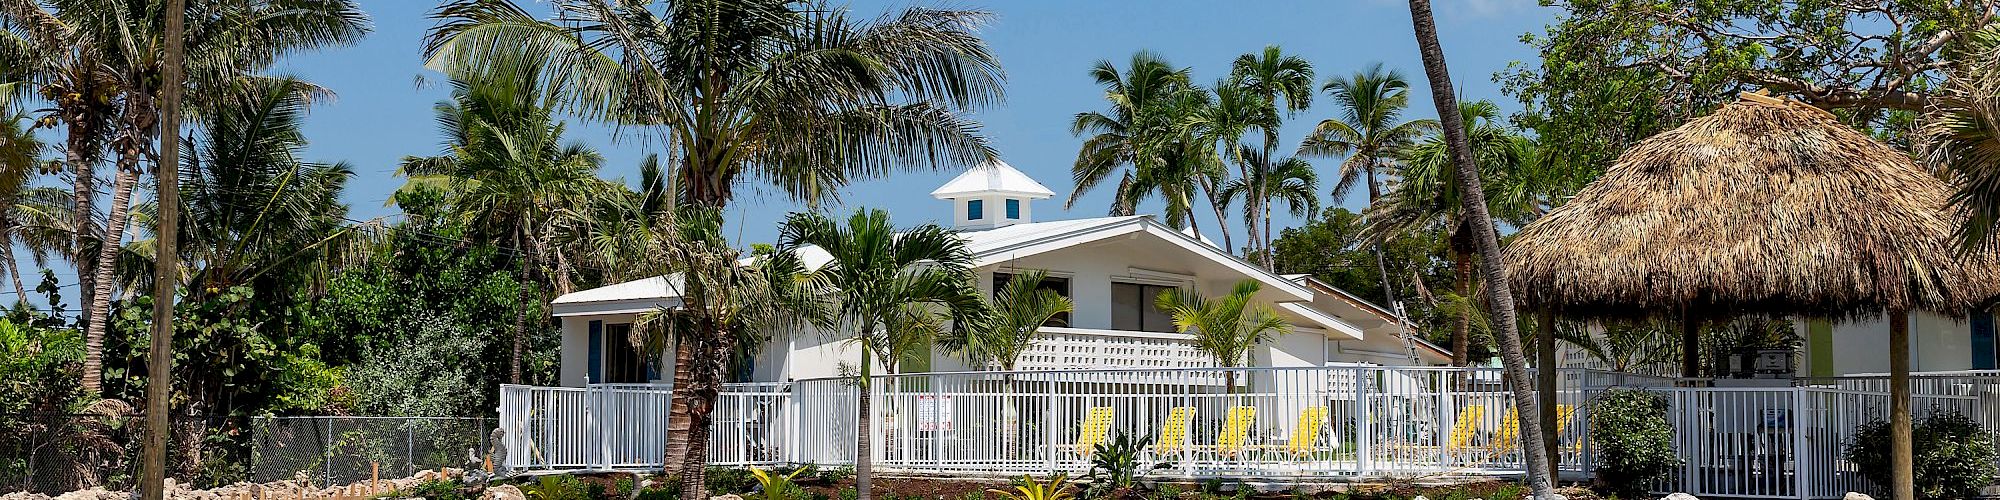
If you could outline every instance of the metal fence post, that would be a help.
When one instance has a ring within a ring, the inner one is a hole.
[[[1791,387],[1790,391],[1793,395],[1792,408],[1786,417],[1786,421],[1792,442],[1792,456],[1796,497],[1802,500],[1807,500],[1811,498],[1806,446],[1807,430],[1801,418],[1805,414],[1806,388]]]
[[[1046,440],[1047,458],[1046,456],[1047,468],[1046,473],[1052,474],[1057,470],[1058,454],[1057,446],[1058,438],[1058,421],[1055,392],[1056,386],[1055,377],[1045,377],[1046,407],[1047,411],[1043,412]]]
[[[931,435],[934,470],[941,473],[943,469],[942,455],[943,451],[943,438],[945,422],[943,418],[945,402],[942,398],[941,381],[937,375],[933,374],[925,376],[932,389],[932,428]]]
[[[414,450],[414,429],[407,424],[405,425],[406,437],[406,452],[404,456],[406,467],[406,474],[414,475],[416,468]]]
[[[1365,477],[1372,473],[1372,443],[1373,438],[1369,397],[1371,379],[1363,377],[1370,374],[1365,372],[1366,368],[1356,367],[1352,369],[1352,392],[1355,398],[1356,455],[1357,475]]]
[[[328,483],[332,483],[333,429],[333,419],[327,417],[326,422],[326,433],[323,437],[323,447],[321,451],[321,457],[324,465],[325,479]]]

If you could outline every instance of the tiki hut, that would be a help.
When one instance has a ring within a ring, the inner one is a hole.
[[[1572,200],[1521,229],[1505,251],[1509,277],[1525,307],[1579,319],[1677,318],[1687,320],[1720,320],[1743,315],[1800,316],[1842,320],[1887,315],[1891,325],[1892,427],[1901,431],[1896,448],[1906,452],[1909,423],[1908,362],[1908,312],[1922,310],[1958,317],[2000,293],[2000,261],[1989,255],[1961,257],[1951,233],[1960,219],[1948,207],[1949,189],[1905,154],[1839,122],[1822,110],[1787,100],[1746,93],[1743,99],[1636,144]],[[1908,469],[1890,487],[1902,498]],[[1684,345],[1685,358],[1696,358],[1694,346]],[[1699,321],[1683,321],[1690,335]]]

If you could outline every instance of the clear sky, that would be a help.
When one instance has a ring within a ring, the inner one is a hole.
[[[1095,61],[1108,59],[1121,66],[1135,50],[1153,50],[1178,65],[1192,67],[1196,82],[1208,83],[1224,75],[1235,56],[1275,44],[1312,62],[1322,81],[1328,76],[1349,74],[1377,61],[1404,72],[1414,85],[1411,117],[1434,117],[1405,2],[1397,0],[1236,1],[1159,1],[957,0],[930,2],[854,0],[849,7],[864,18],[912,4],[984,9],[996,14],[982,34],[998,55],[1007,73],[1007,101],[975,115],[1003,159],[1055,190],[1056,199],[1037,202],[1035,214],[1039,220],[1100,216],[1108,205],[1111,185],[1098,188],[1065,213],[1060,205],[1073,189],[1069,169],[1081,140],[1066,128],[1074,113],[1105,108],[1102,92],[1085,73]],[[338,98],[315,109],[307,120],[308,160],[348,161],[357,172],[346,194],[356,220],[394,214],[384,201],[402,181],[393,175],[399,157],[435,153],[442,147],[430,108],[449,93],[438,74],[425,70],[417,53],[422,35],[435,23],[426,16],[435,2],[420,0],[360,0],[374,22],[373,34],[356,46],[300,56],[281,63],[277,69],[333,89]],[[1531,0],[1436,0],[1437,23],[1454,80],[1464,98],[1494,100],[1511,113],[1520,105],[1502,95],[1492,76],[1513,61],[1535,62],[1537,56],[1519,37],[1554,21],[1556,12]],[[888,209],[899,225],[949,221],[945,203],[926,195],[957,171],[906,174],[850,186],[841,205],[826,208],[842,214],[860,206]],[[801,207],[753,182],[740,187],[732,212],[732,230],[744,244],[775,240],[777,221]],[[602,176],[636,181],[638,160],[660,146],[641,132],[615,138],[609,129],[571,120],[571,136],[601,150],[607,161]],[[1287,120],[1279,149],[1289,151],[1316,122],[1336,112],[1322,93],[1314,107]],[[1322,194],[1330,190],[1338,161],[1314,160],[1323,178]],[[1280,213],[1277,228],[1296,226],[1300,222]],[[56,270],[64,283],[75,283],[69,268]],[[1241,246],[1241,220],[1231,220]],[[1364,201],[1358,195],[1344,204],[1354,208]],[[1141,212],[1157,212],[1157,202]]]

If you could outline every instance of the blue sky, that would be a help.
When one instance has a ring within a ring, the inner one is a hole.
[[[1110,185],[1098,188],[1065,213],[1060,204],[1073,188],[1068,171],[1081,140],[1068,132],[1068,121],[1076,112],[1103,109],[1102,91],[1085,74],[1093,62],[1105,58],[1121,65],[1134,51],[1151,49],[1178,65],[1191,67],[1198,83],[1223,77],[1235,56],[1275,44],[1312,62],[1321,77],[1348,74],[1377,61],[1404,72],[1415,85],[1411,116],[1434,116],[1403,0],[1283,1],[1161,1],[955,0],[914,4],[988,9],[996,16],[982,32],[1000,58],[1007,74],[1007,102],[974,115],[1005,160],[1057,191],[1057,199],[1037,202],[1035,214],[1040,220],[1100,216],[1108,204]],[[418,55],[420,39],[433,22],[426,17],[434,2],[417,0],[361,0],[374,22],[373,34],[356,46],[300,56],[281,63],[278,70],[330,87],[339,97],[316,108],[308,119],[309,160],[350,162],[357,172],[346,195],[356,220],[394,214],[384,201],[402,181],[393,175],[399,157],[435,153],[441,148],[430,107],[449,93],[438,74],[425,70]],[[1520,106],[1501,94],[1491,75],[1515,61],[1533,62],[1537,54],[1518,39],[1555,21],[1556,11],[1529,0],[1437,0],[1435,7],[1442,42],[1462,97],[1492,99],[1511,112]],[[949,221],[945,203],[929,198],[926,193],[958,172],[911,173],[852,185],[839,205],[826,208],[843,214],[859,206],[887,209],[899,225]],[[775,240],[777,221],[801,207],[753,182],[740,187],[731,215],[734,237],[746,243]],[[571,120],[571,136],[603,151],[607,161],[602,176],[636,181],[638,160],[660,146],[638,133],[615,139],[609,129]],[[1334,115],[1334,109],[1322,94],[1314,107],[1287,120],[1280,148],[1289,151],[1318,120]],[[858,15],[870,16],[914,3],[856,0],[849,5]],[[1337,161],[1315,160],[1329,192]],[[1298,221],[1282,215],[1277,228],[1296,226]],[[73,283],[69,269],[57,270],[65,283]],[[1362,200],[1356,196],[1345,204],[1356,208]]]

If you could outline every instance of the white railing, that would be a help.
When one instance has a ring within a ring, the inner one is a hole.
[[[1497,369],[1339,366],[1294,368],[1101,370],[933,373],[875,377],[869,384],[873,405],[871,454],[878,469],[910,473],[1007,474],[1086,471],[1091,445],[1123,434],[1154,439],[1142,454],[1148,462],[1172,464],[1158,473],[1187,477],[1406,477],[1477,474],[1517,474],[1523,469],[1517,415]],[[1677,452],[1687,465],[1659,490],[1745,498],[1838,498],[1848,491],[1875,491],[1842,457],[1857,425],[1886,417],[1887,393],[1868,380],[1812,381],[1810,386],[1740,388],[1678,387],[1673,379],[1563,369],[1557,380],[1559,459],[1566,476],[1579,480],[1593,468],[1587,427],[1590,398],[1614,385],[1644,388],[1667,396]],[[501,410],[507,469],[657,469],[664,445],[670,393],[664,386],[598,386],[583,388],[505,386]],[[729,386],[715,408],[708,460],[713,464],[852,463],[856,451],[858,386],[852,378],[830,378],[775,385]],[[1920,411],[1954,410],[2000,430],[1994,393],[2000,378],[1955,376],[1914,384]]]

